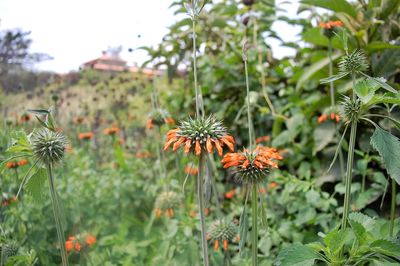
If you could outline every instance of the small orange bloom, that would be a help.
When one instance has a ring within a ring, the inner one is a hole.
[[[258,144],[262,142],[270,140],[270,136],[264,136],[256,138],[256,144]]]
[[[187,167],[186,165],[185,172],[188,174],[193,176],[197,176],[198,172],[198,168],[190,165],[188,165]]]
[[[10,161],[6,163],[6,167],[10,169],[13,168],[17,168],[18,166],[18,164],[16,162]]]
[[[104,129],[103,133],[106,135],[114,135],[119,132],[119,128],[114,126],[109,128]]]
[[[271,182],[268,186],[269,189],[273,189],[277,187],[278,185],[279,184],[275,182]]]
[[[214,242],[214,250],[217,252],[219,249],[219,242],[220,241],[216,240]]]
[[[324,22],[320,22],[319,25],[322,28],[330,30],[334,28],[335,27],[341,27],[343,26],[343,22],[342,22],[338,20],[336,21],[329,21],[325,23]]]
[[[223,243],[223,247],[225,251],[228,249],[228,240],[226,239],[224,239]]]
[[[236,188],[233,189],[225,193],[224,195],[226,199],[232,199],[236,194]]]
[[[154,127],[153,122],[154,121],[150,118],[149,118],[146,123],[146,128],[148,129],[152,129]]]
[[[20,159],[22,160],[18,161],[18,166],[23,166],[27,164],[28,164],[28,160],[24,159]]]
[[[23,114],[20,119],[20,121],[24,123],[30,121],[31,119],[31,115],[29,114]]]
[[[155,211],[156,218],[157,216],[158,218],[162,216],[162,210],[160,208],[156,208]]]
[[[78,241],[76,244],[75,242],[75,249],[76,251],[80,251],[81,249],[81,245]]]
[[[96,237],[90,234],[89,233],[86,237],[86,241],[85,241],[88,246],[90,246],[96,243]]]
[[[165,118],[164,120],[166,124],[171,124],[169,125],[174,124],[175,124],[175,120],[172,118]]]
[[[65,243],[65,247],[67,251],[71,251],[74,247],[74,245],[73,240],[67,240]]]
[[[320,124],[326,121],[327,119],[327,115],[325,114],[321,114],[323,115],[319,116],[317,120],[318,124]]]
[[[89,140],[93,138],[94,137],[94,133],[90,132],[86,132],[84,133],[80,133],[78,134],[78,138],[84,140]]]

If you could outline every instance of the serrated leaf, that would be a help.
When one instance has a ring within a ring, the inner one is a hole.
[[[283,249],[281,252],[279,252],[278,256],[274,265],[277,266],[310,266],[314,265],[315,260],[320,258],[319,257],[318,253],[314,251],[311,247],[305,245],[299,244],[293,244]]]
[[[356,221],[349,219],[349,223],[359,243],[359,245],[363,245],[366,242],[367,238],[367,232],[363,225],[360,223]]]
[[[45,169],[41,168],[40,168],[30,177],[25,186],[25,189],[27,193],[31,195],[34,200],[35,201],[40,202],[42,199],[44,194],[45,188],[45,184],[47,177],[47,173]]]
[[[314,142],[313,155],[314,155],[319,151],[326,147],[334,138],[335,134],[335,129],[334,124],[330,122],[325,122],[327,123],[323,123],[316,128],[314,132]]]
[[[326,245],[330,250],[330,252],[335,253],[340,251],[349,238],[350,236],[350,230],[346,229],[344,230],[340,230],[334,229],[327,234],[323,240]]]
[[[399,139],[390,133],[384,130],[377,126],[371,138],[371,145],[378,151],[381,156],[386,167],[386,169],[391,178],[395,179],[398,184],[400,184],[400,164],[398,159],[400,158],[400,143]]]
[[[349,214],[349,218],[348,219],[359,223],[360,224],[368,231],[369,231],[373,230],[375,223],[375,219],[372,218],[368,216],[358,212],[354,212]]]
[[[376,252],[390,256],[400,257],[400,245],[395,243],[388,240],[382,239],[380,239],[375,241],[370,244],[370,249],[374,250]]]
[[[375,81],[374,79],[368,78],[367,78],[356,83],[354,90],[357,95],[361,100],[362,102],[367,103],[372,99],[374,95],[376,90],[380,88],[380,84]]]

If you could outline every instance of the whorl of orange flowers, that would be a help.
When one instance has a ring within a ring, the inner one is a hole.
[[[340,116],[338,114],[332,113],[329,116],[329,118],[333,121],[337,123],[340,122]],[[327,114],[323,114],[317,118],[318,125],[319,124],[320,124],[328,120],[328,116]]]
[[[343,22],[338,20],[334,21],[329,21],[325,23],[324,22],[320,22],[319,25],[322,28],[330,30],[334,28],[335,27],[341,27],[343,26]]]
[[[10,161],[6,163],[6,168],[11,169],[13,168],[17,168],[25,165],[28,164],[28,160],[24,159],[22,159],[18,161]]]
[[[103,132],[106,135],[112,135],[110,136],[114,135],[119,132],[119,128],[114,126],[113,127],[105,128]]]
[[[74,250],[78,252],[82,250],[80,249],[83,247],[88,247],[94,245],[96,242],[96,237],[88,233],[84,239],[82,236],[70,236],[65,243],[65,245],[66,251],[70,251]]]
[[[94,137],[94,133],[92,132],[83,132],[85,133],[80,133],[78,134],[78,138],[84,140],[89,140],[93,138]]]
[[[235,153],[229,153],[224,156],[222,160],[223,166],[225,168],[234,167],[235,175],[238,180],[243,183],[248,183],[252,184],[257,183],[264,181],[271,168],[278,168],[277,160],[282,160],[283,158],[278,151],[274,148],[258,146],[252,151],[245,149],[241,152]]]
[[[24,123],[30,121],[31,119],[31,115],[29,114],[23,114],[20,119],[20,121]]]
[[[213,153],[214,147],[221,157],[223,153],[223,146],[225,145],[232,151],[234,151],[234,146],[235,142],[233,137],[228,134],[225,127],[223,127],[221,122],[211,116],[207,118],[190,119],[181,122],[178,128],[168,131],[167,138],[164,148],[165,151],[172,145],[173,152],[183,145],[185,153],[194,152],[198,157],[203,152]]]

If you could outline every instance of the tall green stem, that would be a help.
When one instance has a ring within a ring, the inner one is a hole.
[[[199,209],[201,224],[202,243],[203,259],[203,264],[204,266],[208,266],[209,265],[208,254],[208,248],[206,236],[205,214],[204,213],[204,202],[203,179],[204,168],[206,165],[206,154],[202,153],[201,154],[199,160],[199,168],[197,181],[198,195]]]
[[[196,114],[199,119],[200,117],[200,100],[201,92],[199,91],[197,79],[197,59],[196,42],[196,38],[197,38],[195,30],[195,19],[193,16],[192,21],[192,28],[193,48],[193,64],[194,78],[195,94],[196,100]]]
[[[396,202],[396,182],[394,178],[392,178],[392,182],[391,184],[392,188],[391,203],[390,220],[390,226],[389,228],[390,236],[393,237],[394,227],[394,223],[396,216],[395,218]]]
[[[67,256],[66,252],[65,243],[64,232],[61,220],[61,215],[58,202],[57,195],[55,189],[53,174],[52,165],[48,163],[47,168],[49,186],[51,199],[56,226],[57,233],[60,247],[60,251],[62,260],[62,264],[63,266],[67,266],[68,264]]]
[[[252,264],[253,266],[257,266],[258,264],[258,257],[257,259],[258,253],[258,229],[257,231],[258,225],[257,226],[258,218],[258,202],[257,185],[253,183],[252,194]]]
[[[247,60],[245,56],[244,59],[245,71],[246,81],[247,99],[247,109],[248,123],[249,145],[249,149],[252,150],[253,146],[253,141],[252,128],[252,124],[250,106],[250,97],[249,82],[248,73]]]

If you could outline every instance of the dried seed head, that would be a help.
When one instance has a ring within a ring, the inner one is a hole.
[[[354,72],[360,72],[364,71],[368,69],[368,64],[367,59],[363,52],[359,50],[355,50],[350,54],[342,57],[340,62],[339,63],[339,71],[343,73]]]
[[[54,132],[46,128],[44,128],[33,132],[30,140],[31,142],[33,153],[37,160],[41,163],[45,165],[58,163],[63,159],[67,143],[68,143],[65,136],[59,132]]]
[[[160,209],[161,211],[165,211],[167,210],[176,208],[179,204],[180,202],[180,198],[177,193],[176,193],[172,191],[168,191],[160,194],[157,198],[155,203],[155,207],[156,209]]]
[[[233,239],[237,234],[237,226],[232,222],[228,222],[224,219],[219,219],[215,221],[214,221],[210,227],[210,232],[209,234],[210,240],[215,241],[215,240],[222,241],[226,240],[228,241],[232,241]]]
[[[7,260],[9,258],[14,256],[18,253],[19,247],[19,246],[17,243],[13,242],[8,242],[10,243],[2,244],[0,247],[0,254],[4,254],[4,258]]]
[[[341,117],[343,117],[346,124],[347,124],[353,121],[358,121],[362,114],[361,101],[357,98],[354,100],[349,97],[345,96],[344,96],[342,101],[341,103],[341,107],[340,114],[341,112]]]
[[[148,116],[148,120],[151,120],[152,124],[155,125],[160,126],[166,123],[168,123],[167,122],[169,118],[170,120],[171,116],[168,111],[167,111],[163,109],[156,109],[152,111],[151,111]]]

